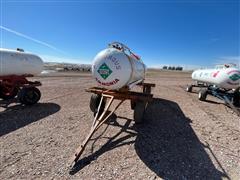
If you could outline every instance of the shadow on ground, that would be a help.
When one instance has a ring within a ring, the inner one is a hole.
[[[229,178],[228,177],[224,170],[220,171],[216,169],[205,149],[206,147],[200,141],[190,125],[191,120],[186,117],[176,102],[155,98],[148,106],[146,110],[143,124],[139,125],[131,125],[131,120],[123,117],[117,117],[126,119],[125,125],[121,125],[116,121],[117,119],[116,115],[111,117],[109,125],[120,126],[120,131],[108,139],[108,140],[101,148],[90,155],[79,160],[75,166],[69,173],[73,175],[104,153],[120,146],[128,144],[135,143],[136,152],[139,157],[146,165],[150,169],[160,177],[166,179],[220,179],[223,177]],[[130,138],[135,136],[137,138],[132,141],[126,141]],[[124,132],[128,134],[124,136],[119,135]],[[101,136],[97,136],[94,140],[92,144]]]
[[[146,124],[135,129],[138,133],[135,143],[135,148],[138,155],[143,162],[160,177],[166,179],[220,179],[224,176],[228,178],[226,174],[216,169],[209,156],[205,150],[203,145],[200,141],[190,125],[191,121],[190,119],[186,117],[176,102],[160,99],[154,99],[154,101],[148,105],[145,116]]]
[[[130,131],[134,129],[130,127],[130,125],[132,120],[131,119],[127,119],[127,121],[123,124],[125,125],[121,125],[116,121],[117,117],[114,113],[109,119],[107,125],[100,135],[98,137],[92,138],[88,145],[89,146],[91,146],[92,152],[89,156],[85,157],[80,157],[79,161],[75,164],[73,168],[70,169],[69,174],[73,175],[89,164],[100,156],[106,152],[118,147],[133,143],[136,141],[129,141],[128,139],[137,135],[138,134],[134,131]],[[104,133],[107,129],[108,129],[109,125],[117,126],[121,128],[120,129],[116,134],[111,137],[109,137],[107,142],[99,149],[97,151],[93,152],[93,147],[94,145],[97,141]],[[127,133],[127,135],[123,136],[122,135],[123,132]]]
[[[11,103],[5,101],[1,101],[0,104],[2,105],[0,106],[4,108],[4,111],[0,112],[0,136],[4,135],[11,132],[23,127],[33,122],[35,122],[44,118],[59,111],[60,110],[60,106],[54,103],[40,103],[30,106],[17,105],[11,106],[7,106]],[[5,104],[2,103],[4,102]]]

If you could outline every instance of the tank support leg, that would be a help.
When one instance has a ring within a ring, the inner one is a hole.
[[[108,114],[109,111],[108,111],[114,100],[114,96],[103,94],[102,94],[100,102],[98,108],[98,110],[94,118],[94,119],[90,132],[83,142],[82,143],[77,149],[74,155],[70,160],[70,167],[72,168],[78,161],[85,148],[87,144],[90,140],[93,135],[108,119],[118,108],[123,102],[125,100],[120,100],[120,101],[112,111]],[[99,115],[101,105],[104,100],[107,100],[105,99],[109,99],[108,103],[104,110],[102,114]]]

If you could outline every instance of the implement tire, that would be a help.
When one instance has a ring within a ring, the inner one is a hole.
[[[134,120],[136,124],[140,124],[143,123],[144,118],[143,118],[145,111],[146,103],[142,101],[136,101],[136,104],[134,110]]]
[[[240,107],[240,91],[238,90],[236,90],[233,95],[233,100],[232,101],[234,102],[232,102],[234,106],[239,107]]]
[[[35,87],[30,87],[26,88],[22,88],[19,92],[18,96],[19,100],[22,104],[28,105],[32,105],[37,103],[40,99],[41,97],[41,93],[39,89]]]
[[[92,94],[91,98],[90,99],[90,103],[89,105],[90,109],[94,114],[95,115],[97,113],[98,107],[100,103],[101,99],[101,96],[97,94]],[[106,102],[104,101],[103,101],[100,108],[100,113],[99,111],[100,115],[104,110]]]
[[[186,92],[192,92],[192,85],[188,85],[186,88]]]
[[[198,99],[201,101],[205,101],[207,97],[208,91],[207,89],[200,89],[198,96]]]

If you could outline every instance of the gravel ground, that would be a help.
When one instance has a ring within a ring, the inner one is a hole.
[[[41,77],[37,77],[43,84],[40,88],[42,95],[40,103],[30,107],[21,106],[14,101],[0,101],[0,179],[133,179],[240,179],[240,117],[214,97],[208,97],[208,102],[199,102],[196,93],[187,93],[183,90],[185,85],[191,83],[190,73],[162,72],[153,71],[149,73],[146,82],[157,83],[153,91],[154,99],[148,106],[144,118],[145,122],[140,125],[135,125],[133,120],[133,112],[130,107],[128,100],[119,108],[114,116],[96,132],[86,148],[76,168],[70,172],[67,166],[68,161],[90,130],[93,116],[89,109],[90,93],[85,92],[84,89],[96,85],[89,74],[67,74],[59,73]]]

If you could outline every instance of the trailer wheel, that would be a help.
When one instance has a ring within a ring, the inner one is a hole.
[[[142,101],[137,101],[134,109],[134,119],[136,124],[140,124],[143,123],[143,118],[145,110],[146,103]]]
[[[188,85],[186,88],[187,93],[188,92],[192,92],[192,85]]]
[[[143,89],[143,93],[150,94],[151,94],[151,87],[149,86],[144,86]]]
[[[200,89],[199,93],[198,98],[200,101],[205,101],[207,97],[208,92],[207,89]]]
[[[22,88],[19,93],[18,97],[20,102],[23,104],[27,105],[31,105],[35,104],[39,101],[41,97],[41,93],[40,90],[35,87],[31,87],[27,88]]]
[[[4,91],[4,87],[2,86],[0,86],[0,98],[4,99],[5,100],[12,99],[18,94],[19,90],[17,87],[14,87],[11,92],[6,92]]]
[[[131,105],[131,109],[134,110],[136,105],[136,101],[131,101],[133,100],[130,101]]]
[[[232,102],[234,106],[239,107],[240,107],[240,91],[235,90],[237,91],[234,92],[233,99],[232,101],[234,102]]]
[[[94,116],[97,112],[98,108],[99,105],[101,100],[101,96],[97,94],[92,94],[91,98],[90,99],[90,109],[94,114]],[[103,101],[101,106],[100,109],[100,114],[104,111],[105,105],[106,104],[105,101]]]

